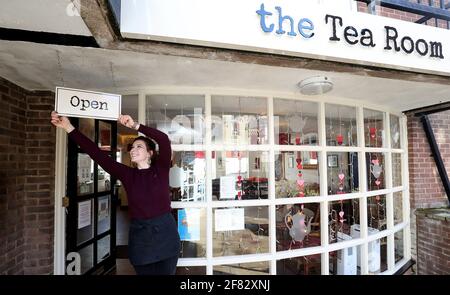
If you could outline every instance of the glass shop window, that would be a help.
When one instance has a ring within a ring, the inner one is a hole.
[[[348,199],[346,200],[342,200],[329,202],[328,217],[329,239],[329,243],[336,243],[345,241],[350,240],[355,238],[359,238],[359,232],[355,232],[359,229],[359,199]]]
[[[400,190],[400,192],[397,192],[393,193],[394,213],[394,225],[396,225],[403,222],[403,194]]]
[[[216,144],[259,145],[268,143],[267,98],[251,97],[223,96],[212,96],[212,114],[211,119],[212,127],[211,134],[212,138],[211,143]]]
[[[221,265],[217,265],[213,266],[213,275],[269,275],[270,271],[270,263],[267,261],[262,261],[260,262],[241,263],[235,264]],[[257,284],[259,288],[265,288],[266,291],[270,286],[261,280],[261,284]]]
[[[368,243],[368,264],[369,274],[378,274],[387,270],[387,239],[388,238],[384,237]],[[358,266],[360,266],[360,258],[358,261]]]
[[[247,207],[240,207],[218,208],[213,209],[213,256],[217,257],[264,253],[269,253],[269,232],[268,227],[269,223],[268,212],[268,206],[251,206]]]
[[[325,104],[326,124],[326,145],[331,146],[357,146],[357,135],[356,112],[356,107],[350,107],[346,106],[331,104]]]
[[[181,209],[173,209],[172,213],[176,221],[181,243],[180,258],[187,258],[206,257],[206,209],[202,208],[183,208]]]
[[[385,113],[378,111],[371,110],[367,109],[364,109],[364,126],[365,146],[367,147],[382,148],[385,144],[385,140],[384,121]]]
[[[400,119],[399,117],[394,115],[390,115],[390,123],[391,143],[391,148],[395,149],[399,149],[401,148],[400,143]]]
[[[206,199],[206,166],[205,151],[177,151],[172,153],[172,166],[169,172],[169,184],[172,201],[179,201],[183,202],[190,201],[200,201],[204,202]]]
[[[367,208],[368,228],[368,234],[371,235],[376,234],[381,231],[385,230],[387,227],[386,199],[386,195],[376,195],[378,196],[368,197],[367,200]]]
[[[358,165],[358,156],[357,152],[331,152],[327,154],[327,168],[328,190],[328,195],[351,193],[358,192],[359,190]]]
[[[329,274],[334,275],[361,275],[360,267],[357,262],[360,261],[360,257],[358,256],[361,252],[360,251],[360,246],[353,246],[349,247],[335,251],[329,252]]]
[[[401,231],[396,232],[394,236],[394,240],[395,256],[395,263],[396,263],[402,259],[404,258],[404,230],[399,230]]]
[[[378,190],[386,188],[385,183],[385,172],[384,174],[385,165],[384,161],[385,157],[383,153],[366,153],[367,180],[368,191]]]
[[[203,144],[205,132],[204,111],[204,96],[194,95],[146,95],[146,125],[157,129],[167,134],[170,139],[172,144]]]
[[[313,102],[289,100],[283,99],[274,99],[274,112],[275,144],[284,145],[318,145],[318,104]]]
[[[291,151],[275,152],[275,190],[276,198],[286,198],[299,197],[320,196],[320,185],[318,153],[314,151],[295,152]]]
[[[392,178],[393,186],[393,187],[397,187],[402,185],[402,181],[401,158],[401,154],[397,153],[392,153],[392,174],[393,180]]]
[[[314,254],[305,256],[295,257],[279,260],[277,262],[277,274],[282,275],[321,275],[321,254]]]
[[[212,199],[221,201],[232,200],[268,199],[268,177],[269,173],[268,152],[250,151],[214,151],[212,154]]]
[[[320,203],[306,203],[304,204],[296,204],[280,205],[276,206],[276,241],[277,251],[281,251],[319,246],[321,245],[320,230]]]

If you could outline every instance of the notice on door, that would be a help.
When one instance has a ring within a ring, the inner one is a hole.
[[[87,201],[79,202],[78,205],[78,229],[80,229],[90,225],[91,223],[91,199]]]
[[[107,120],[117,120],[121,112],[121,95],[97,92],[70,88],[56,87],[55,107],[55,111],[64,116],[100,119]]]

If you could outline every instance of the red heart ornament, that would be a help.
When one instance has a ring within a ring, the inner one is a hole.
[[[341,145],[342,145],[343,141],[343,135],[339,134],[340,135],[337,135],[336,139],[338,144]]]

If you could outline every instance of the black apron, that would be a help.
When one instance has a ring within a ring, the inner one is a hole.
[[[132,219],[130,224],[128,249],[129,251],[129,258],[132,265],[143,265],[152,263],[166,259],[170,257],[177,256],[179,255],[181,245],[176,223],[174,218],[170,212],[165,214],[151,219]]]

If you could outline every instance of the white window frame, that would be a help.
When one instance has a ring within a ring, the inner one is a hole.
[[[407,137],[407,116],[382,106],[364,103],[358,101],[330,96],[310,97],[289,93],[274,93],[258,91],[220,89],[171,87],[167,88],[155,87],[126,91],[123,95],[138,93],[138,122],[146,123],[146,95],[199,95],[205,97],[205,140],[203,145],[172,145],[173,151],[205,151],[206,165],[206,202],[172,202],[172,209],[195,207],[206,209],[206,256],[199,258],[179,258],[178,267],[189,266],[205,266],[207,275],[213,274],[213,267],[217,265],[264,261],[269,261],[269,274],[276,274],[276,260],[308,255],[321,254],[321,275],[329,275],[329,252],[353,246],[361,246],[361,275],[368,275],[368,243],[387,236],[387,270],[380,273],[385,275],[394,274],[411,259],[409,185]],[[328,226],[322,226],[328,223],[328,214],[321,215],[321,246],[276,252],[275,206],[287,204],[320,203],[320,212],[327,212],[329,201],[359,198],[361,234],[360,238],[338,243],[328,244]],[[222,201],[212,201],[211,153],[218,150],[265,151],[269,153],[269,188],[269,196],[267,200]],[[267,98],[267,108],[269,139],[269,144],[235,146],[211,144],[211,98],[216,95],[262,97]],[[218,257],[213,257],[213,209],[228,206],[267,206],[269,210],[269,253]],[[319,161],[320,189],[321,195],[316,197],[275,199],[275,165],[273,159],[277,151],[317,151]],[[319,107],[318,116],[319,146],[283,146],[274,144],[274,117],[273,102],[275,98],[317,102]],[[327,196],[327,179],[326,152],[358,152],[359,172],[359,193]],[[358,145],[354,147],[326,146],[325,121],[325,103],[354,107],[357,111],[357,127]],[[364,138],[364,108],[383,112],[384,118],[385,141],[382,148],[365,147]],[[387,229],[368,237],[367,210],[367,196],[386,195]],[[385,189],[374,191],[367,191],[366,165],[365,156],[368,151],[382,153],[385,157]],[[400,124],[400,149],[390,149],[390,114],[398,116]],[[392,187],[392,153],[401,154],[402,186]],[[393,213],[393,193],[402,191],[402,222],[394,226]],[[403,229],[404,257],[395,264],[395,256],[394,234]]]

